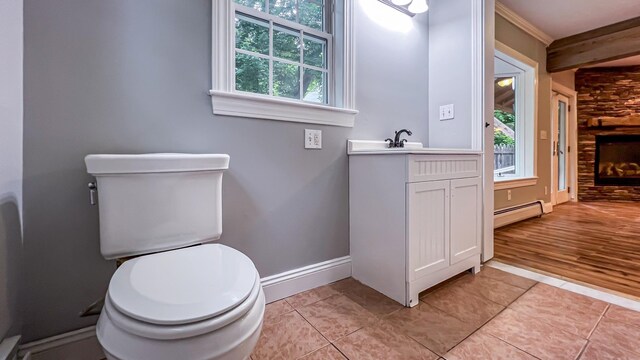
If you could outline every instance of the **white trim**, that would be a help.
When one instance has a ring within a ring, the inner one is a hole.
[[[337,281],[351,276],[351,256],[347,256],[335,259],[311,265],[270,276],[261,279],[267,303],[282,299],[296,294],[305,291]]]
[[[525,32],[542,42],[545,46],[549,46],[554,40],[552,37],[510,9],[500,2],[496,1],[495,12]]]
[[[52,360],[56,359],[75,360],[99,360],[104,358],[103,351],[98,342],[96,336],[96,326],[91,326],[85,328],[57,335],[28,343],[19,346],[19,356],[26,358],[33,356],[40,360]]]
[[[334,14],[340,14],[344,22],[340,34],[342,38],[340,50],[335,48],[337,43],[329,47],[328,68],[330,75],[328,81],[330,104],[326,105],[310,103],[298,100],[287,100],[274,97],[240,93],[235,91],[235,49],[234,30],[235,6],[232,0],[212,0],[212,87],[210,91],[213,113],[217,115],[224,115],[259,119],[287,121],[349,127],[353,127],[358,112],[355,108],[355,47],[354,18],[354,1],[342,0],[342,8],[334,10]],[[334,40],[336,37],[336,15],[332,23]],[[339,78],[341,86],[334,86]]]
[[[600,290],[595,287],[588,287],[568,280],[546,275],[536,272],[509,265],[494,260],[484,265],[497,269],[546,284],[552,286],[593,298],[632,310],[636,311],[640,311],[640,301],[635,300],[622,296],[616,295],[606,291]]]
[[[484,6],[483,1],[471,1],[472,10],[471,22],[472,30],[472,46],[471,83],[471,121],[470,125],[471,133],[471,150],[483,151],[484,123],[484,56],[483,58],[485,41],[484,36]]]
[[[487,128],[483,129],[484,152],[483,197],[483,239],[482,262],[490,260],[494,255],[494,232],[493,225],[494,197],[494,184],[493,179],[494,157],[494,98],[495,42],[495,0],[484,0],[484,68],[484,89],[483,93],[484,111],[484,115],[482,125],[489,124]]]
[[[575,90],[554,81],[552,81],[552,91],[551,96],[554,96],[553,92],[556,92],[569,98],[569,101],[571,109],[569,112],[569,128],[570,146],[572,150],[570,151],[571,173],[571,185],[572,191],[569,195],[570,197],[570,201],[577,202],[578,200],[578,137],[577,100],[578,93]],[[555,193],[553,187],[551,190],[552,202],[554,202]],[[552,168],[551,177],[551,182],[553,185],[554,172]],[[553,141],[551,141],[551,146],[553,146]]]
[[[532,186],[537,185],[538,177],[534,176],[535,177],[528,177],[516,178],[508,179],[510,178],[499,179],[494,179],[494,190],[500,190],[517,188],[522,187]]]
[[[318,104],[306,103],[271,97],[257,95],[210,90],[209,93],[211,95],[214,114],[231,116],[307,123],[348,127],[353,127],[355,122],[355,117],[359,111],[337,108]]]
[[[17,335],[12,337],[3,339],[0,343],[0,360],[17,360],[18,346],[21,336]]]
[[[548,214],[552,212],[553,212],[553,207],[554,205],[552,203],[548,202],[543,204],[543,210],[544,214]]]

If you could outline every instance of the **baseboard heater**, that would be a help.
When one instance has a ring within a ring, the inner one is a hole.
[[[544,203],[540,200],[519,205],[494,211],[494,228],[497,228],[528,219],[535,217],[541,217],[544,213]]]

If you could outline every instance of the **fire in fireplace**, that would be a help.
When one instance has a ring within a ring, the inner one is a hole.
[[[640,185],[640,135],[596,135],[595,183],[597,185],[611,185],[634,186]]]

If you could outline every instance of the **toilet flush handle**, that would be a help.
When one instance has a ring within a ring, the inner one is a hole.
[[[90,196],[90,204],[92,205],[96,205],[95,196],[97,189],[97,184],[94,182],[89,182],[88,185]]]

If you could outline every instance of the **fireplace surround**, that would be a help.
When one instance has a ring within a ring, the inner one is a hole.
[[[596,141],[594,171],[594,181],[595,185],[636,186],[640,185],[640,135],[596,135]]]

